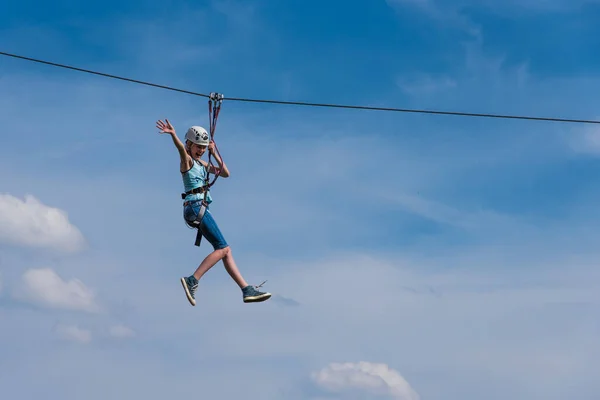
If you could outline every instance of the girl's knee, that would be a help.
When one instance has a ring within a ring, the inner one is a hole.
[[[219,254],[221,259],[226,257],[230,255],[231,251],[229,246],[226,246],[226,247],[216,250]]]

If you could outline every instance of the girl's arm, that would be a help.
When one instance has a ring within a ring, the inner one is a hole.
[[[191,158],[188,154],[183,143],[181,141],[176,134],[175,130],[169,121],[165,118],[165,122],[159,121],[157,122],[157,126],[161,131],[161,133],[170,134],[172,138],[174,144],[178,151],[180,158],[180,170],[182,173],[188,171],[193,166],[193,162]]]
[[[230,176],[230,173],[226,165],[216,151],[214,151],[214,142],[211,142],[208,147],[208,149],[212,155],[216,160],[219,166],[220,174],[218,175],[221,177],[226,178]],[[215,174],[219,171],[215,171],[213,167],[210,172]],[[207,167],[208,167],[208,163],[204,162],[202,163]]]
[[[192,168],[193,164],[192,158],[187,152],[184,145],[178,137],[174,131],[171,135],[173,142],[177,149],[180,157],[180,169],[181,173],[188,171]]]

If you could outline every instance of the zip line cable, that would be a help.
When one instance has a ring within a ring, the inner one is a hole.
[[[227,97],[228,101],[290,105],[333,108],[396,112],[448,115],[474,117],[509,119],[529,120],[572,123],[600,124],[600,120],[570,119],[564,118],[509,115],[463,112],[399,108],[335,104],[289,101]],[[0,55],[72,70],[130,82],[162,89],[203,97],[210,98],[210,95],[206,94],[138,80],[71,66],[38,59],[23,56],[0,51]]]
[[[0,51],[0,55],[2,55],[25,60],[39,63],[54,66],[78,71],[102,76],[110,78],[122,80],[130,82],[154,87],[162,89],[171,90],[188,94],[205,97],[209,97],[208,95],[170,87],[168,86],[161,85],[118,76],[100,72],[89,70],[57,63],[36,59],[18,55],[8,53]]]

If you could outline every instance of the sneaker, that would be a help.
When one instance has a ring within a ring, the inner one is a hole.
[[[261,286],[260,285],[256,287],[252,286],[248,286],[242,289],[244,303],[261,302],[267,300],[271,297],[271,294],[267,292],[262,292],[256,289]]]
[[[198,287],[198,282],[193,276],[187,277],[182,277],[180,280],[182,285],[184,289],[189,302],[193,306],[195,306],[196,302],[195,301],[195,294]]]

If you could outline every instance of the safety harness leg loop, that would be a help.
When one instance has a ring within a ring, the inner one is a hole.
[[[206,204],[203,200],[201,206],[195,221],[194,219],[194,223],[196,226],[197,232],[195,242],[195,246],[200,246],[202,238],[202,234],[201,223],[206,210]]]

